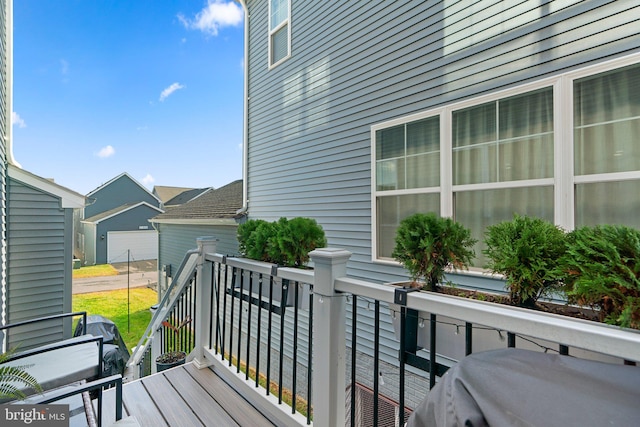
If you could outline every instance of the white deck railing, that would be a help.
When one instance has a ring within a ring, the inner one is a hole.
[[[199,257],[197,281],[198,318],[196,324],[196,347],[193,354],[195,364],[199,367],[213,366],[217,370],[224,369],[236,370],[221,361],[225,358],[217,352],[212,337],[212,319],[220,316],[213,301],[225,289],[223,298],[233,298],[233,292],[227,292],[229,278],[224,282],[218,277],[222,267],[239,269],[244,272],[253,272],[260,277],[276,277],[313,285],[312,306],[308,308],[314,326],[310,338],[314,356],[312,363],[313,380],[312,387],[313,425],[332,427],[342,425],[346,418],[346,388],[347,342],[346,338],[347,318],[346,296],[376,301],[376,320],[379,316],[379,301],[385,305],[394,302],[394,290],[392,286],[372,283],[347,277],[347,263],[351,255],[348,251],[330,248],[315,250],[310,254],[315,270],[277,269],[276,274],[267,264],[236,258],[228,258],[215,253],[215,239],[208,239],[199,245],[202,252]],[[523,336],[555,343],[567,348],[583,350],[630,362],[640,361],[640,332],[602,324],[513,307],[424,292],[415,292],[407,295],[406,308],[459,320],[462,325],[478,325],[515,336]],[[263,405],[276,406],[274,398],[255,385],[253,380],[245,381],[236,373],[232,373],[239,383],[246,383],[246,397],[262,401]],[[304,418],[298,415],[286,416],[286,410],[276,409],[278,423],[284,425],[306,424]],[[241,288],[237,298],[242,309],[243,299],[248,305],[253,298]],[[374,372],[372,380],[374,390],[378,389],[378,373]],[[263,303],[258,301],[259,311],[264,309]],[[380,330],[375,330],[376,342]]]

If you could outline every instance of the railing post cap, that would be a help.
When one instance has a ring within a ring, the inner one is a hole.
[[[318,263],[319,260],[327,260],[331,262],[342,261],[346,261],[351,257],[352,253],[347,250],[339,248],[332,248],[319,248],[312,251],[308,254],[314,262],[314,263]]]

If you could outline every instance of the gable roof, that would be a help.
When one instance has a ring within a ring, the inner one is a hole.
[[[168,201],[186,191],[194,190],[194,188],[186,187],[161,186],[160,186],[157,185],[153,187],[153,192],[163,203],[167,203]]]
[[[185,190],[169,200],[164,203],[166,207],[184,204],[196,198],[209,191],[213,190],[213,187],[207,187],[209,188],[193,189]]]
[[[242,180],[237,180],[217,189],[212,189],[206,192],[184,204],[168,208],[165,212],[151,219],[150,222],[159,223],[190,224],[236,224],[237,211],[242,207]]]
[[[161,201],[157,196],[147,189],[147,188],[132,177],[126,172],[124,172],[119,175],[113,178],[87,194],[87,198],[104,188],[110,185],[116,181],[126,176],[128,178],[134,183],[138,186],[144,191],[148,193],[153,197],[160,202]]]
[[[40,177],[25,170],[20,167],[10,164],[7,167],[9,177],[47,193],[60,198],[62,208],[81,208],[85,206],[86,197],[65,187],[58,185],[54,181]]]
[[[80,222],[87,223],[92,223],[96,224],[113,217],[121,214],[125,212],[143,205],[151,208],[159,212],[163,212],[162,210],[148,203],[143,201],[144,202],[125,204],[110,210],[106,211],[85,219]]]

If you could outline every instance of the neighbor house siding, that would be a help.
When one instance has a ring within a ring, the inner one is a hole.
[[[137,207],[130,209],[106,219],[99,221],[96,227],[95,260],[95,264],[104,264],[108,262],[107,255],[107,233],[115,231],[125,231],[148,230],[153,230],[148,221],[148,219],[158,214],[158,210],[152,208],[146,205],[142,205]],[[85,239],[88,237],[85,234]]]
[[[202,225],[168,224],[160,223],[155,225],[159,232],[159,244],[158,267],[161,275],[163,266],[170,266],[171,275],[173,276],[182,262],[187,251],[197,248],[196,239],[207,236],[212,236],[217,238],[217,252],[226,255],[237,255],[238,251],[237,234],[237,226],[229,225]],[[162,277],[159,282],[162,283]]]
[[[275,220],[280,217],[308,216],[316,219],[325,230],[329,246],[344,248],[354,253],[348,265],[348,275],[377,282],[405,280],[408,273],[399,266],[372,262],[371,207],[371,129],[372,125],[558,74],[609,59],[640,51],[640,5],[632,1],[566,1],[532,2],[485,1],[481,2],[427,1],[310,2],[293,0],[291,13],[292,43],[291,58],[273,69],[267,68],[267,1],[248,1],[249,19],[247,196],[249,219]],[[397,345],[385,315],[381,333],[383,360],[392,362],[397,359]],[[502,282],[485,277],[464,275],[450,275],[453,281],[489,289],[502,289]],[[373,329],[358,331],[358,350],[373,355]],[[360,319],[373,324],[369,301],[361,301]]]
[[[136,204],[144,201],[155,207],[160,207],[161,203],[154,195],[131,179],[128,175],[124,174],[108,184],[87,195],[89,203],[84,209],[84,218],[89,218],[95,215],[126,204]]]
[[[72,233],[65,233],[65,228],[72,228],[72,209],[61,209],[60,199],[13,180],[9,180],[8,199],[8,211],[10,220],[8,222],[8,324],[32,318],[62,313],[71,311],[71,291]],[[57,325],[43,325],[42,330],[25,333],[16,332],[9,337],[9,347],[19,344],[22,349],[58,340],[70,333],[69,324],[64,332],[61,324]]]

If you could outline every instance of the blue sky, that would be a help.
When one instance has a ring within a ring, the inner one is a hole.
[[[15,159],[24,169],[84,195],[125,171],[151,190],[154,185],[186,187],[219,187],[242,177],[243,77],[243,18],[240,4],[227,0],[15,0],[14,7],[13,150]]]

